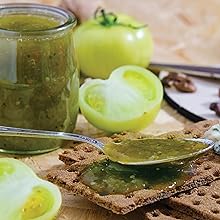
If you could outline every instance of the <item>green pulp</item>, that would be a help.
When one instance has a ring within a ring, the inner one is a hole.
[[[169,139],[163,140],[165,139],[149,139],[145,138],[147,139],[127,140],[123,141],[119,143],[109,143],[104,146],[104,152],[111,160],[122,163],[126,163],[133,162],[131,163],[139,162],[143,162],[159,160],[166,160],[170,161],[174,158],[183,157],[187,157],[188,155],[196,153],[203,149],[204,149],[208,146],[203,143],[189,140]]]
[[[37,35],[39,30],[44,30],[53,29],[60,25],[61,20],[41,15],[14,14],[0,17],[0,98],[0,125],[37,129],[48,130],[71,132],[74,128],[78,111],[78,94],[79,82],[75,59],[73,52],[73,30],[69,29],[44,35]],[[21,153],[39,153],[55,149],[62,145],[60,140],[6,137],[0,137],[0,150],[4,152]],[[5,30],[16,31],[20,33],[20,37],[11,35],[4,31]],[[29,36],[28,32],[32,32]]]
[[[105,160],[98,163],[94,163],[86,168],[80,177],[84,184],[95,190],[97,192],[102,195],[117,194],[128,194],[134,191],[144,189],[149,189],[162,190],[166,188],[170,188],[171,189],[176,186],[182,185],[185,181],[191,177],[193,170],[191,166],[187,163],[180,163],[176,164],[168,163],[158,165],[138,166],[131,166],[123,165],[113,162],[109,160]]]
[[[57,27],[60,25],[60,21],[54,19],[49,17],[36,15],[13,14],[12,14],[11,15],[3,16],[0,17],[0,28],[3,29],[13,31],[17,31],[21,32],[25,31],[29,31],[46,30]]]

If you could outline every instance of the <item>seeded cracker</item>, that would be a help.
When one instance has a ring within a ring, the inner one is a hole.
[[[153,203],[172,196],[177,193],[189,190],[210,183],[219,177],[215,174],[220,172],[220,157],[215,156],[214,160],[211,152],[212,162],[208,156],[205,160],[198,160],[196,167],[196,171],[197,175],[193,176],[190,180],[188,180],[181,186],[172,189],[156,190],[142,189],[126,195],[119,194],[115,195],[108,195],[104,196],[100,195],[92,189],[80,182],[79,178],[80,174],[85,167],[94,162],[102,160],[106,158],[103,154],[93,147],[85,143],[75,146],[72,150],[64,151],[59,157],[67,166],[60,170],[51,171],[48,175],[48,179],[52,182],[70,191],[74,194],[83,196],[95,203],[118,214],[125,214],[134,210],[139,207]],[[207,129],[208,129],[214,124],[218,123],[218,121],[204,121],[188,127],[182,131],[178,132],[172,132],[162,136],[165,137],[170,138],[181,137],[201,137]],[[126,138],[130,135],[136,135],[132,134],[126,134],[124,135],[117,135],[110,138],[106,138],[100,139],[105,143],[113,140]],[[207,162],[210,164],[211,168],[207,170]]]

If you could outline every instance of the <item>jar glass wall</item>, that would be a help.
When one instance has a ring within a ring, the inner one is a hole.
[[[35,129],[59,131],[72,132],[75,126],[78,110],[78,101],[79,79],[77,64],[74,53],[73,30],[76,25],[76,20],[74,16],[68,12],[58,8],[47,6],[31,4],[9,4],[7,5],[0,5],[0,104],[0,125]],[[0,152],[27,154],[41,153],[53,150],[61,146],[62,144],[61,140],[44,139],[13,137],[0,137]]]

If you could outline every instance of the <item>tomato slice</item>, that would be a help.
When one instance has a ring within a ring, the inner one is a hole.
[[[41,179],[37,177],[35,173],[27,166],[23,163],[21,161],[9,158],[1,158],[0,161],[0,211],[1,219],[8,220],[52,220],[56,216],[59,209],[61,205],[61,194],[57,186],[56,186],[51,183]]]
[[[160,109],[160,105],[163,97],[163,88],[159,79],[151,72],[141,67],[130,65],[124,66],[115,69],[107,80],[96,79],[87,81],[81,86],[79,102],[81,111],[88,121],[96,127],[103,130],[110,132],[133,131],[141,130],[154,120]]]

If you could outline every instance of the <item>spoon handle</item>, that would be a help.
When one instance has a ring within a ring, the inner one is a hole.
[[[103,149],[104,144],[101,142],[95,139],[82,135],[71,133],[60,132],[52,131],[39,130],[29,129],[20,128],[10,127],[0,126],[0,136],[22,137],[35,138],[51,138],[56,139],[69,140],[82,142],[90,144],[101,150]]]
[[[207,66],[189,65],[176,64],[162,63],[151,62],[149,66],[149,69],[159,71],[163,70],[173,72],[181,72],[192,75],[202,77],[215,78],[220,79],[220,68],[218,67]]]

